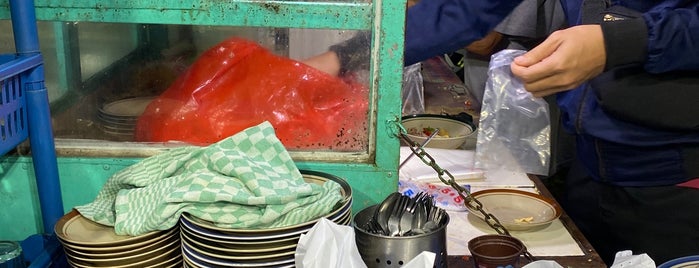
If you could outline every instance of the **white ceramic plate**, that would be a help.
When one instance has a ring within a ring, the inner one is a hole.
[[[336,223],[340,225],[349,225],[351,221],[351,213],[349,213],[344,216],[336,221],[333,221]]]
[[[699,268],[699,255],[696,255],[692,256],[688,256],[675,259],[666,262],[658,266],[658,268]]]
[[[108,116],[117,117],[137,117],[141,115],[149,104],[157,97],[135,97],[116,101],[105,104],[100,111],[102,113]]]
[[[104,130],[108,132],[123,133],[130,133],[134,132],[135,128],[135,125],[129,126],[117,126],[105,124],[104,124],[100,127],[104,128]]]
[[[91,254],[118,255],[125,252],[127,253],[131,251],[138,251],[147,246],[156,242],[166,240],[174,236],[179,236],[179,229],[177,226],[167,231],[163,231],[161,235],[148,239],[142,241],[138,241],[131,244],[120,245],[116,246],[98,246],[84,245],[74,244],[60,239],[63,246],[85,254]]]
[[[71,253],[75,256],[87,259],[96,260],[107,260],[121,258],[132,258],[141,254],[164,247],[174,242],[179,243],[179,232],[168,232],[169,235],[161,239],[147,240],[151,243],[145,243],[139,246],[132,248],[127,248],[123,250],[117,250],[105,252],[93,252],[90,247],[84,248],[77,248],[69,244],[64,244],[64,250]]]
[[[73,210],[57,221],[54,230],[57,236],[65,242],[71,243],[75,245],[95,247],[113,247],[125,245],[129,246],[135,243],[152,239],[164,233],[166,231],[154,231],[138,236],[128,236],[116,234],[113,227],[99,224],[80,215],[77,210]]]
[[[222,244],[203,239],[197,238],[196,236],[192,236],[189,232],[183,231],[181,234],[181,239],[186,241],[193,246],[207,250],[213,250],[232,254],[230,255],[241,254],[239,253],[246,254],[257,253],[257,254],[269,252],[276,252],[288,250],[295,250],[297,243],[289,244],[283,244],[279,245],[275,244],[271,244],[266,247],[243,247],[231,248],[224,244]]]
[[[495,216],[506,229],[512,231],[521,231],[544,227],[560,217],[562,211],[555,201],[535,193],[510,189],[489,189],[472,193],[471,196],[482,203],[484,211]],[[467,206],[468,211],[479,218],[484,219],[483,215],[476,210]]]
[[[179,248],[180,243],[179,239],[173,239],[161,247],[152,248],[135,253],[130,255],[107,258],[98,258],[82,255],[78,252],[71,251],[69,248],[65,248],[66,252],[75,262],[88,264],[101,267],[139,263],[143,261],[148,260],[160,255],[164,252],[175,248]]]
[[[249,249],[260,248],[264,248],[277,245],[284,245],[297,244],[299,237],[289,237],[280,239],[264,240],[239,240],[229,237],[223,237],[217,238],[204,235],[188,228],[184,227],[185,223],[180,223],[184,226],[181,229],[182,232],[187,233],[188,236],[198,239],[202,241],[209,241],[220,245],[224,247],[233,248],[245,248]]]
[[[227,260],[223,260],[207,256],[200,254],[193,250],[188,246],[188,245],[184,244],[182,246],[182,253],[184,258],[196,267],[201,267],[205,268],[210,267],[261,267],[293,267],[294,262],[295,260],[292,254],[292,258],[274,261],[253,263],[255,262],[236,262]]]
[[[183,255],[183,263],[185,268],[208,268],[208,266],[205,266],[194,264],[190,258],[185,255]]]
[[[169,259],[167,259],[159,263],[144,267],[145,268],[169,268],[182,267],[183,259],[181,253],[176,256]]]
[[[182,227],[201,235],[218,239],[224,239],[242,241],[263,241],[284,240],[288,238],[294,237],[298,238],[301,233],[307,232],[309,228],[305,228],[292,231],[282,231],[271,235],[260,233],[246,233],[243,235],[239,235],[231,233],[224,233],[214,230],[207,229],[195,224],[185,216],[187,214],[182,214],[180,221]]]
[[[244,263],[250,263],[273,262],[286,260],[290,258],[294,259],[295,249],[276,252],[259,252],[240,254],[242,253],[232,254],[209,249],[205,249],[193,244],[186,240],[182,240],[182,245],[187,247],[195,253],[224,261]]]
[[[81,268],[106,267],[115,268],[139,268],[157,265],[158,264],[174,258],[179,258],[180,252],[180,246],[176,247],[171,247],[164,251],[158,252],[159,254],[150,258],[133,263],[119,262],[99,264],[90,263],[79,260],[74,257],[66,252],[66,256],[73,266]]]

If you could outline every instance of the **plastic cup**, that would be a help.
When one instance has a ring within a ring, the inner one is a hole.
[[[484,235],[471,239],[468,243],[468,247],[474,260],[475,267],[480,268],[518,268],[520,256],[524,251],[524,246],[522,242],[516,238],[504,235]]]
[[[21,268],[26,266],[23,261],[21,255],[22,251],[20,245],[13,241],[0,241],[0,268]]]

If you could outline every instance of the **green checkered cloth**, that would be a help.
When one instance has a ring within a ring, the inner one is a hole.
[[[261,229],[283,227],[303,223],[327,215],[343,198],[340,184],[329,180],[322,185],[305,182],[290,156],[275,134],[270,122],[264,122],[207,147],[179,147],[145,159],[113,175],[105,184],[93,202],[75,208],[84,216],[98,223],[114,227],[116,234],[136,236],[157,230],[166,230],[175,226],[181,214],[185,212],[221,228],[242,229]]]

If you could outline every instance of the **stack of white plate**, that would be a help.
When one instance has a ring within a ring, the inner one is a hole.
[[[297,244],[301,234],[308,232],[318,220],[317,219],[297,225],[279,228],[263,229],[229,229],[217,227],[211,223],[197,218],[185,213],[180,219],[182,247],[182,253],[185,267],[195,267],[199,268],[220,267],[294,267],[294,256]],[[337,182],[342,186],[342,194],[344,198],[333,211],[328,214],[326,218],[340,225],[349,225],[351,221],[352,192],[348,183],[341,178],[325,173],[310,171],[302,171],[303,176],[306,181],[311,183],[322,184],[330,180]]]
[[[146,108],[156,97],[136,97],[134,98],[129,98],[107,103],[102,106],[98,111],[98,118],[101,123],[101,128],[105,133],[115,135],[133,135],[138,118],[142,114]]]
[[[182,267],[180,232],[178,226],[164,231],[156,231],[138,236],[129,236],[117,235],[112,227],[96,223],[80,215],[75,209],[58,220],[55,226],[55,232],[63,246],[69,264],[73,267],[81,268],[102,267],[125,268],[136,268],[155,267],[159,268]]]

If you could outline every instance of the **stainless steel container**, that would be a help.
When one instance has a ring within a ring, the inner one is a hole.
[[[448,214],[446,215],[435,230],[431,232],[419,235],[411,236],[388,236],[370,233],[364,230],[363,226],[371,219],[377,206],[376,205],[365,208],[356,214],[353,221],[353,225],[355,232],[355,238],[359,252],[364,262],[369,268],[390,267],[398,267],[404,265],[424,251],[434,252],[436,255],[434,267],[447,267],[446,260],[447,255],[446,244],[446,230],[449,220]]]

